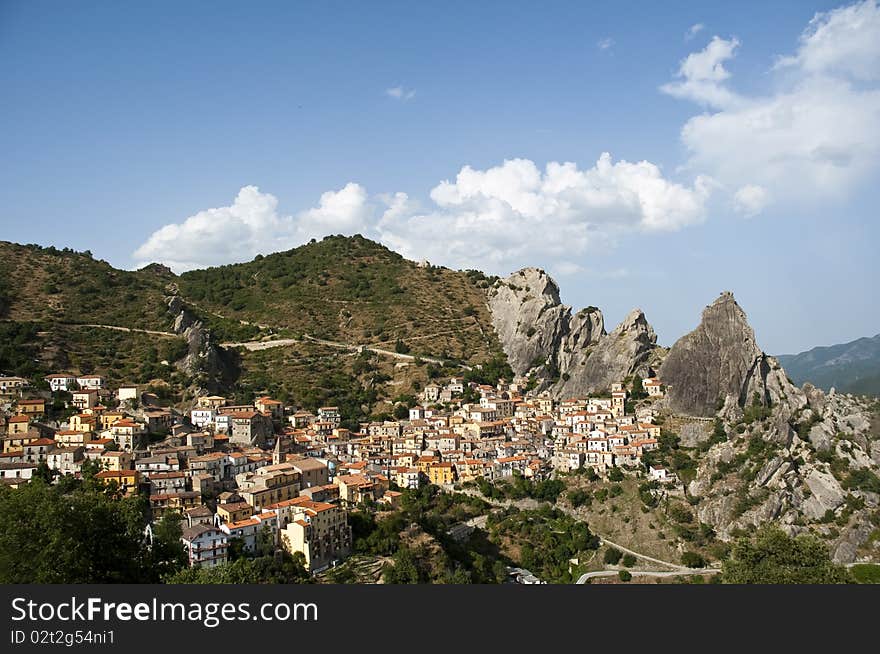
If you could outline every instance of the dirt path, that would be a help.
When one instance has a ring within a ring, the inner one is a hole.
[[[353,352],[367,351],[405,361],[414,361],[418,358],[423,361],[440,365],[446,365],[450,363],[437,358],[404,354],[376,347],[331,341],[314,337],[305,333],[302,339],[281,339],[266,341],[229,342],[221,343],[221,347],[242,347],[250,351],[258,351],[272,348],[289,346],[308,341],[339,349],[343,349]],[[466,370],[472,370],[470,366],[460,364],[460,367]]]
[[[130,333],[140,333],[164,337],[176,338],[180,335],[174,333],[168,332],[135,328],[131,328],[111,325],[97,324],[71,323],[57,323],[64,326],[71,327],[82,327],[107,329]]]

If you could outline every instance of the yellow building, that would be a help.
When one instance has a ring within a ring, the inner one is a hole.
[[[122,420],[126,417],[123,412],[109,412],[101,413],[98,417],[100,428],[100,430],[109,430],[112,425],[118,421]]]
[[[93,415],[83,414],[75,414],[69,418],[69,429],[72,431],[79,431],[83,432],[92,431],[96,431],[97,427],[97,417]]]
[[[108,471],[128,471],[131,467],[131,454],[127,452],[117,451],[112,451],[108,452],[104,452],[98,459],[103,468]]]
[[[115,482],[117,486],[124,494],[129,495],[134,494],[137,490],[139,479],[139,473],[134,470],[106,470],[96,474],[94,479],[105,485],[109,485]]]
[[[17,409],[20,414],[28,416],[41,416],[45,414],[45,400],[41,399],[22,399],[17,402]]]
[[[430,483],[438,485],[450,484],[454,483],[455,475],[454,467],[452,463],[435,463],[427,468],[427,475]]]
[[[321,502],[308,501],[295,505],[293,519],[280,534],[283,548],[291,554],[299,552],[305,556],[306,569],[312,572],[320,571],[337,561],[341,561],[350,554],[352,537],[351,528],[347,522],[346,512],[337,505]]]
[[[10,418],[7,425],[7,433],[9,436],[27,433],[29,428],[30,418],[26,415],[17,415]]]

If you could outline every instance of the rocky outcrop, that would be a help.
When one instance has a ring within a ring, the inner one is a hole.
[[[697,328],[677,341],[670,350],[663,363],[659,374],[667,389],[667,403],[674,411],[695,416],[711,416],[720,410],[726,418],[737,418],[745,407],[754,403],[764,406],[783,406],[789,416],[807,404],[805,393],[789,382],[777,360],[765,354],[757,345],[754,333],[745,315],[731,293],[725,292],[703,311],[701,323]]]
[[[656,335],[640,309],[634,309],[612,332],[599,339],[592,348],[585,348],[577,350],[566,367],[560,366],[561,379],[554,389],[554,393],[559,396],[575,396],[586,393],[609,389],[613,381],[620,381],[633,374],[644,376],[649,374],[649,358],[656,344]]]
[[[169,312],[173,315],[173,331],[184,337],[187,343],[187,353],[174,364],[177,368],[193,378],[196,385],[210,392],[215,392],[224,386],[231,374],[232,365],[226,351],[214,342],[212,334],[197,317],[185,305],[177,294],[166,297]]]
[[[536,268],[523,268],[489,291],[489,304],[493,325],[500,340],[509,363],[515,374],[524,375],[535,369],[540,369],[553,364],[562,340],[571,330],[571,319],[570,308],[561,304],[558,285],[543,270]]]
[[[571,307],[561,304],[558,287],[545,271],[535,268],[525,268],[500,281],[489,292],[488,303],[494,327],[514,373],[521,376],[532,374],[544,379],[544,386],[555,396],[586,394],[609,389],[611,383],[633,374],[649,374],[649,361],[656,347],[656,336],[641,310],[635,308],[609,335],[605,332],[603,315],[598,308],[588,307],[572,315]]]

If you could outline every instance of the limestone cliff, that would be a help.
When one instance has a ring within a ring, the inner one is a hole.
[[[656,336],[640,309],[633,310],[610,334],[605,332],[602,312],[594,307],[585,308],[573,315],[570,307],[561,303],[557,284],[541,269],[525,268],[498,282],[489,292],[489,306],[493,324],[512,368],[517,375],[534,374],[543,380],[542,387],[550,390],[556,396],[585,394],[609,389],[611,383],[633,374],[647,374],[650,370],[649,361],[656,346]]]

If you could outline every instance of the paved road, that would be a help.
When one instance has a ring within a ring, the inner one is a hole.
[[[647,571],[629,570],[630,574],[634,577],[663,577],[690,576],[704,574],[721,572],[716,568],[707,568],[703,569],[686,569],[683,571]],[[618,570],[606,570],[585,573],[579,577],[575,583],[581,585],[585,584],[588,579],[600,577],[618,576]]]

